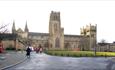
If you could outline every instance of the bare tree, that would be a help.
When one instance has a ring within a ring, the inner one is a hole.
[[[104,39],[102,39],[99,44],[102,46],[107,45],[107,41]]]
[[[107,40],[103,39],[102,38],[101,43],[106,43],[106,41]]]
[[[0,25],[0,33],[7,33],[8,31],[7,26],[9,25],[7,24],[3,25]]]

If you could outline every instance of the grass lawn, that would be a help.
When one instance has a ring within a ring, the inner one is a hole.
[[[96,55],[98,56],[102,55],[111,56],[115,56],[115,52],[97,52]]]
[[[94,57],[95,55],[93,51],[46,51],[45,53],[49,54],[50,55],[63,56],[76,57]],[[115,52],[96,52],[96,57],[114,57],[115,56]]]

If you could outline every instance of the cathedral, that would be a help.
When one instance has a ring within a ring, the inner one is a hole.
[[[64,34],[64,28],[61,27],[61,25],[60,12],[51,11],[49,19],[49,33],[43,33],[29,32],[28,25],[27,27],[27,23],[26,21],[25,29],[23,30],[20,28],[16,30],[15,26],[15,22],[13,22],[12,31],[13,34],[17,34],[18,35],[18,39],[20,39],[16,41],[18,41],[18,47],[23,46],[25,41],[26,43],[27,44],[28,44],[34,47],[35,49],[35,47],[39,47],[40,44],[43,48],[48,49],[64,49],[79,50],[93,50],[96,46],[96,40],[97,42],[96,37],[97,25],[86,25],[86,27],[81,28],[80,31],[81,32],[80,35],[68,35]]]

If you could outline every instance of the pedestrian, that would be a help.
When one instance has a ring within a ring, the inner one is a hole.
[[[39,47],[36,48],[36,53],[39,53]]]
[[[30,54],[31,50],[29,47],[27,47],[26,52],[26,56],[30,58]]]
[[[41,46],[40,51],[41,54],[43,52],[43,48]]]
[[[42,53],[43,51],[43,49],[41,45],[39,47],[39,52]]]

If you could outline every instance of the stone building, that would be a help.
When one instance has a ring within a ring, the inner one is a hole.
[[[14,48],[14,45],[16,49],[17,48],[16,45],[16,35],[15,34],[7,33],[3,33],[1,34],[0,32],[0,40],[3,44],[3,48],[6,49],[7,47]]]
[[[96,50],[98,51],[105,52],[115,52],[115,43],[98,43],[97,46]]]
[[[87,37],[86,39],[88,40],[86,42],[90,45],[89,46],[90,50],[95,50],[93,49],[97,47],[96,46],[97,38],[96,39],[97,35],[97,25],[95,25],[95,26],[90,24],[89,27],[87,24],[85,28],[84,27],[80,29],[81,31],[81,35]],[[83,38],[82,37],[82,39],[83,39]],[[89,42],[90,43],[88,43],[88,42]]]
[[[59,49],[63,49],[64,47],[64,28],[61,28],[61,23],[60,16],[60,12],[56,12],[52,11],[50,15],[49,26],[49,47]]]
[[[88,25],[84,28],[85,27],[81,28],[81,34],[79,35],[70,35],[64,34],[64,28],[61,27],[61,25],[60,12],[56,12],[52,11],[50,14],[49,25],[49,33],[41,33],[29,32],[29,30],[27,26],[27,22],[26,21],[25,30],[22,30],[20,27],[17,31],[15,28],[15,22],[13,22],[12,33],[18,34],[20,40],[24,42],[25,39],[26,43],[27,43],[33,46],[34,47],[38,47],[40,44],[43,48],[52,49],[69,49],[76,50],[74,49],[85,50],[93,50],[96,45],[96,35],[97,25],[91,25],[91,23],[88,27]]]

